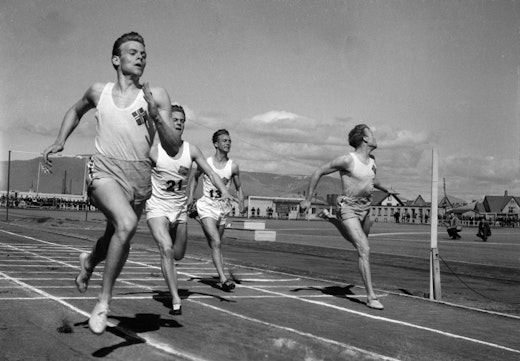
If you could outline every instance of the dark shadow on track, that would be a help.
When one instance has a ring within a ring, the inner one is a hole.
[[[197,281],[204,284],[221,291],[223,291],[221,286],[220,285],[220,281],[218,277],[206,278],[196,277],[192,277],[187,280],[190,281]],[[210,295],[216,297],[217,297],[221,299],[221,301],[232,302],[237,302],[235,301],[229,300],[225,298],[222,298],[214,295]],[[242,282],[231,277],[229,279],[231,279],[235,281],[235,283],[239,284]],[[227,292],[229,291],[225,291],[223,292]]]
[[[148,313],[139,313],[132,317],[110,316],[107,318],[119,321],[119,324],[115,327],[107,327],[106,331],[125,340],[117,344],[99,349],[92,353],[92,357],[105,357],[118,348],[130,346],[147,342],[137,334],[144,333],[157,330],[164,327],[173,328],[177,328],[184,327],[178,322],[171,319],[162,319],[160,315]],[[88,320],[85,321],[74,324],[74,326],[81,326],[88,329]]]
[[[350,290],[355,285],[348,285],[343,287],[337,286],[330,286],[321,288],[319,287],[311,287],[297,288],[290,291],[293,292],[298,292],[303,291],[314,290],[324,293],[322,294],[330,295],[335,297],[347,299],[352,302],[362,304],[366,303],[354,297],[348,297],[350,296],[357,296]]]
[[[193,292],[186,289],[179,289],[179,296],[183,299],[189,299],[190,296],[195,295],[199,295],[211,297],[216,299],[222,302],[236,302],[236,301],[228,299],[227,298],[212,294],[200,292]],[[172,304],[172,298],[170,293],[166,291],[152,291],[156,294],[151,297],[156,301],[162,303],[166,308],[170,309]]]

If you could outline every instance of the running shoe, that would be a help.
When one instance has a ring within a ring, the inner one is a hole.
[[[89,321],[89,328],[94,334],[98,335],[102,334],[105,330],[107,325],[107,317],[109,310],[108,304],[100,301],[98,301],[91,314]]]

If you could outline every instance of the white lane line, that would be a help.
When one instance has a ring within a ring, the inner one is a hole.
[[[263,321],[233,313],[223,309],[220,309],[223,312],[236,315],[245,319],[269,326],[275,328],[281,329],[299,334],[313,339],[343,347],[351,351],[358,352],[385,360],[394,361],[398,361],[398,360],[381,355],[346,344],[340,343],[336,341],[324,338],[318,336],[275,324],[271,324]],[[79,309],[72,305],[54,296],[36,288],[13,278],[1,272],[0,271],[0,276],[2,276],[43,296],[44,299],[51,299],[89,318],[90,315],[84,311]],[[155,341],[149,337],[138,336],[146,340],[149,344],[162,350],[179,356],[187,357],[187,354],[180,353],[169,346]],[[193,300],[188,300],[191,302],[197,303],[205,307],[219,309],[207,304]],[[18,235],[35,241],[40,241],[46,243],[50,243],[45,241],[22,235]],[[145,267],[156,268],[139,262],[133,262],[142,265]],[[199,358],[191,358],[190,354],[190,359],[199,361]],[[116,326],[110,322],[107,323],[113,327]],[[9,232],[10,234],[17,235],[16,234]],[[211,295],[209,298],[213,298]]]
[[[90,317],[90,313],[82,310],[63,300],[37,288],[16,279],[0,271],[0,276],[25,288],[40,295],[45,299],[54,301],[68,308],[73,311],[86,317]],[[145,340],[147,344],[169,354],[194,361],[206,361],[206,360],[195,355],[177,350],[170,345],[156,340],[148,335],[138,335],[141,339]],[[107,320],[107,325],[115,328],[126,334],[127,334],[126,330],[119,327]],[[45,241],[26,236],[0,230],[0,231],[38,241],[45,242]]]
[[[326,302],[310,300],[299,296],[294,296],[251,286],[239,285],[242,287],[277,295],[292,299],[300,300],[301,301],[335,309],[360,316],[370,318],[376,320],[392,323],[404,326],[418,329],[446,336],[492,347],[520,354],[520,350],[514,349],[508,347],[469,337],[459,335],[428,327],[418,325],[385,317],[372,315],[370,314],[346,308],[325,303]]]
[[[297,334],[306,337],[315,341],[319,341],[327,344],[331,344],[345,349],[349,352],[357,353],[383,360],[394,361],[400,361],[397,359],[379,354],[350,345],[326,338],[292,328],[264,321],[227,310],[222,308],[207,304],[203,302],[192,300],[192,302],[211,309],[234,316],[235,317],[251,322],[263,325],[269,327]]]
[[[251,299],[280,299],[281,297],[277,295],[226,295],[225,299],[240,299],[244,300]],[[41,296],[39,297],[28,297],[15,296],[11,297],[0,297],[0,301],[23,301],[44,300],[48,300],[48,297]],[[99,298],[95,296],[54,296],[60,300],[96,300]],[[111,300],[149,300],[152,298],[148,295],[144,296],[113,296]],[[188,301],[194,299],[215,299],[215,295],[190,295]],[[304,297],[315,298],[330,298],[333,296],[325,295],[310,295]],[[54,289],[57,287],[48,287],[44,286],[42,287],[38,287],[38,289]],[[19,285],[11,289],[26,289],[26,287]],[[168,299],[170,297],[165,296],[164,299]],[[101,288],[100,286],[98,287],[91,287],[94,288]]]
[[[513,349],[508,347],[472,338],[451,333],[431,328],[397,320],[379,316],[375,316],[370,314],[357,311],[346,308],[328,304],[324,302],[311,300],[297,296],[294,296],[256,287],[244,285],[239,285],[239,287],[247,288],[259,291],[278,295],[282,297],[289,298],[322,306],[332,308],[361,316],[386,322],[398,324],[404,326],[423,330],[439,334],[450,337],[493,347],[511,352],[520,354],[520,350]],[[1,230],[0,231],[30,239],[48,244],[53,244],[50,242],[36,239],[32,237],[21,235]],[[139,262],[132,262],[148,268],[157,268],[159,267],[149,265]],[[147,288],[146,286],[138,285],[136,284],[137,287],[143,288]],[[224,313],[229,311],[221,309]],[[200,303],[197,300],[192,302]],[[187,272],[186,275],[190,276]]]
[[[68,308],[73,311],[82,315],[88,318],[90,317],[90,313],[82,310],[63,300],[37,288],[24,283],[1,272],[0,271],[0,276],[23,287],[24,288],[40,295],[39,300],[52,300]],[[169,345],[159,341],[157,341],[148,335],[139,335],[138,337],[146,341],[147,344],[162,351],[172,355],[195,361],[206,361],[206,360],[194,355],[174,349]],[[127,335],[134,336],[129,334],[126,330],[117,326],[109,320],[106,325],[115,328]],[[96,300],[97,298],[91,298]]]
[[[315,335],[287,327],[267,322],[254,318],[233,312],[195,300],[195,298],[200,298],[195,296],[193,300],[191,295],[187,301],[195,303],[205,307],[211,308],[246,320],[264,325],[274,328],[280,329],[291,332],[330,344],[342,347],[348,350],[357,352],[384,360],[395,361],[399,360],[392,358],[382,355],[350,345],[342,343]],[[226,295],[226,298],[238,298],[241,296]],[[214,299],[214,296],[207,296],[205,297],[199,297],[206,299]],[[275,295],[275,298],[280,298],[280,295]],[[252,298],[252,296],[245,296],[245,298]],[[332,296],[324,295],[330,297]]]
[[[403,235],[429,235],[432,233],[428,232],[394,232],[390,233],[375,233],[369,234],[369,238],[372,237],[386,236]],[[415,241],[417,240],[412,240]]]

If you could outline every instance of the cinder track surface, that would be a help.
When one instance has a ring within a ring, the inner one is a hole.
[[[433,302],[423,297],[429,287],[429,228],[425,226],[375,224],[371,238],[373,280],[386,310],[378,311],[366,308],[354,250],[339,237],[333,227],[325,222],[298,222],[268,221],[268,227],[277,230],[277,241],[266,243],[240,240],[240,233],[229,230],[223,247],[226,264],[239,283],[233,293],[222,292],[216,285],[216,273],[209,256],[209,249],[197,223],[191,223],[187,257],[178,263],[183,316],[170,316],[168,312],[169,296],[160,269],[158,252],[143,221],[134,241],[130,257],[116,286],[107,332],[100,336],[93,335],[85,325],[100,289],[102,263],[94,273],[87,294],[77,293],[73,280],[78,271],[78,254],[90,249],[104,227],[100,214],[78,215],[12,211],[8,222],[0,222],[0,360],[75,360],[92,359],[123,360],[465,360],[516,360],[520,358],[519,277],[519,243],[514,229],[497,229],[488,243],[477,242],[472,229],[462,233],[462,242],[449,241],[439,230],[439,250],[445,263],[441,263],[443,302]]]

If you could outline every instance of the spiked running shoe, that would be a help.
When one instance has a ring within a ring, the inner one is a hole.
[[[169,312],[170,315],[182,315],[182,308],[181,304],[174,304],[173,303],[172,308]]]
[[[381,310],[385,309],[381,302],[377,299],[370,299],[372,300],[367,300],[367,304],[366,302],[367,307],[374,309]]]
[[[221,284],[221,287],[223,291],[228,292],[232,291],[236,286],[235,284],[231,279],[227,279],[226,281]]]

